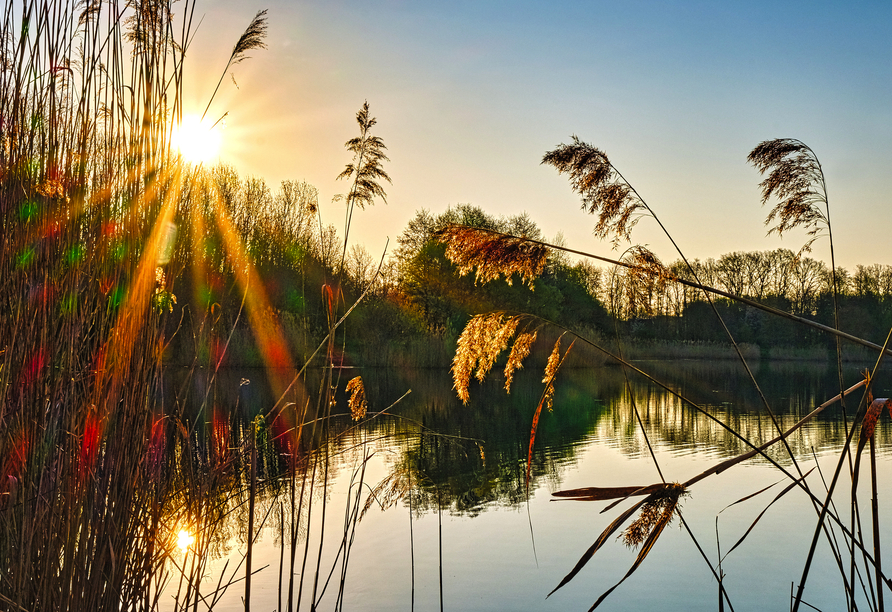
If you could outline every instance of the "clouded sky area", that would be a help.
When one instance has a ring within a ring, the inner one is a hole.
[[[759,173],[745,161],[749,150],[765,139],[796,137],[813,148],[822,162],[827,180],[837,260],[849,269],[860,263],[892,263],[890,250],[892,170],[892,7],[891,3],[765,2],[400,2],[279,1],[254,6],[241,0],[199,3],[196,18],[203,16],[188,57],[186,99],[200,114],[238,37],[259,8],[269,9],[268,49],[255,51],[226,78],[209,115],[229,113],[221,158],[244,174],[262,177],[274,188],[282,179],[304,180],[318,188],[324,222],[343,226],[343,204],[330,201],[348,186],[334,180],[351,158],[342,144],[358,133],[354,114],[367,99],[389,153],[387,201],[357,213],[350,239],[380,256],[388,236],[391,250],[408,220],[422,207],[439,214],[450,205],[470,202],[497,216],[528,212],[550,239],[561,231],[570,247],[610,256],[612,246],[591,236],[596,219],[584,213],[566,178],[539,162],[545,152],[575,135],[602,150],[649,204],[689,258],[703,259],[738,250],[799,249],[805,239],[804,231],[768,237],[763,223],[769,208],[760,206]],[[632,236],[669,262],[677,256],[652,220],[642,219]],[[827,239],[815,243],[814,257],[830,261]]]

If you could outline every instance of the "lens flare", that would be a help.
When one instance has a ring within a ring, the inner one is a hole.
[[[218,157],[222,139],[222,131],[223,125],[219,123],[213,126],[208,121],[202,122],[198,116],[186,116],[172,134],[172,144],[182,155],[185,160],[196,164],[210,161]]]

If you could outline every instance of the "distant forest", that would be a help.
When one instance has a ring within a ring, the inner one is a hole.
[[[680,344],[727,343],[727,337],[699,290],[674,282],[673,278],[693,279],[681,261],[664,264],[670,275],[650,275],[623,268],[572,260],[563,252],[551,250],[544,273],[529,287],[518,278],[476,282],[473,274],[461,276],[436,234],[449,223],[484,228],[561,245],[561,236],[548,240],[527,213],[505,218],[492,216],[477,206],[459,204],[438,215],[420,209],[398,238],[396,247],[385,258],[358,245],[348,246],[343,269],[339,267],[344,247],[334,226],[321,224],[317,190],[306,183],[286,181],[274,192],[260,179],[241,179],[232,169],[220,166],[213,173],[236,232],[254,262],[264,286],[270,302],[269,324],[282,326],[296,355],[302,357],[327,328],[325,300],[318,287],[340,288],[347,308],[366,293],[349,319],[345,359],[358,364],[413,363],[417,365],[448,365],[456,338],[471,315],[494,310],[527,312],[565,327],[611,337],[618,333],[631,342],[663,342]],[[205,265],[185,265],[170,275],[176,279],[169,296],[158,295],[158,304],[168,311],[168,328],[179,330],[166,355],[173,361],[209,360],[229,334],[232,364],[257,361],[249,324],[239,313],[242,299],[218,229],[207,227],[203,237],[194,229],[178,240],[173,262],[205,261]],[[727,253],[718,258],[691,261],[701,283],[832,326],[831,270],[824,262],[784,249]],[[838,270],[841,329],[862,338],[881,343],[892,323],[892,266],[873,264]],[[818,331],[765,314],[757,309],[719,298],[716,303],[736,341],[757,346],[765,354],[772,348],[824,349],[833,347],[834,340]],[[211,312],[215,329],[191,328],[191,321],[201,321],[204,311]],[[210,202],[195,192],[186,194],[190,207]]]

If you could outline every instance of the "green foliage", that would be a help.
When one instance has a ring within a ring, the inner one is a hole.
[[[531,313],[553,321],[572,326],[600,326],[606,323],[606,312],[589,289],[589,270],[583,266],[571,266],[556,256],[551,258],[542,276],[536,281],[534,290],[520,282],[509,283],[501,279],[477,285],[471,276],[460,276],[456,266],[445,257],[446,247],[435,238],[436,231],[450,223],[504,232],[537,240],[542,238],[541,231],[526,213],[506,218],[494,218],[478,207],[463,204],[451,208],[436,217],[426,210],[418,211],[399,238],[395,257],[399,271],[400,289],[408,306],[422,319],[430,334],[443,335],[450,329],[460,329],[469,315],[497,308]]]

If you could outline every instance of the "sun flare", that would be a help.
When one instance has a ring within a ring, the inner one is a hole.
[[[182,155],[185,160],[196,164],[210,161],[218,157],[222,139],[222,122],[212,126],[208,121],[202,122],[198,116],[185,116],[179,126],[174,131],[172,138],[172,144]]]

